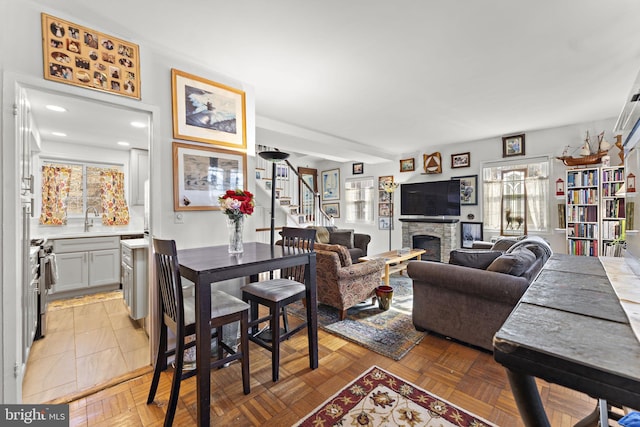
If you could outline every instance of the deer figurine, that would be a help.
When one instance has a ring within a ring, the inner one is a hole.
[[[505,218],[507,221],[507,225],[506,229],[510,229],[508,228],[514,229],[514,222],[517,223],[517,229],[520,229],[524,220],[522,216],[512,216],[511,213],[511,209],[506,209],[505,212]]]

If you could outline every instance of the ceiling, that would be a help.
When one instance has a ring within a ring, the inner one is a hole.
[[[106,8],[103,2],[39,0],[35,3],[69,14],[83,23],[115,35],[192,61],[255,87],[258,144],[296,146],[296,151],[344,161],[354,160],[374,163],[441,144],[459,143],[618,116],[640,67],[640,2],[636,0],[541,0],[498,0],[470,1],[398,0],[301,1],[297,0],[191,0],[187,3],[165,0],[111,0]]]

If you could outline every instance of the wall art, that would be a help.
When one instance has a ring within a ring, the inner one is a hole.
[[[230,150],[212,147],[173,142],[174,207],[174,211],[191,210],[219,210],[218,197],[224,194],[227,190],[247,189],[246,170],[247,164],[246,153]]]
[[[243,91],[190,74],[172,68],[171,72],[172,80],[173,134],[174,138],[207,143],[241,149],[246,149],[246,126],[245,95]]]
[[[140,68],[139,49],[138,45],[126,41],[68,21],[43,13],[41,15],[42,28],[44,79],[102,91],[137,99],[140,99]]]

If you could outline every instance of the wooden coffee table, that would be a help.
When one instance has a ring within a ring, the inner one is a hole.
[[[419,260],[421,259],[421,255],[425,253],[425,249],[412,249],[407,252],[402,254],[398,254],[398,250],[394,250],[374,255],[367,256],[359,258],[359,261],[363,262],[382,258],[385,259],[385,268],[383,276],[385,285],[389,286],[389,280],[390,274],[398,272],[402,273],[407,267],[407,261],[414,259]]]

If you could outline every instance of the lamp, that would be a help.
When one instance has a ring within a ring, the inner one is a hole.
[[[396,190],[400,184],[389,181],[384,181],[383,184],[384,191],[389,194],[390,208],[389,236],[389,252],[393,248],[391,247],[393,219],[393,194]]]
[[[272,175],[271,198],[271,211],[270,234],[270,244],[272,248],[275,246],[275,187],[276,167],[276,163],[277,163],[288,158],[290,154],[279,151],[264,151],[259,153],[259,156],[268,161],[272,162]]]

